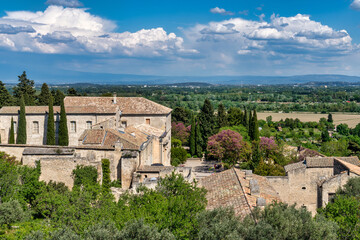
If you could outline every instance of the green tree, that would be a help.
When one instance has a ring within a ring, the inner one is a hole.
[[[104,192],[110,192],[110,186],[111,182],[110,177],[110,163],[109,159],[102,159],[102,188]]]
[[[21,96],[20,103],[20,113],[18,127],[17,133],[16,144],[26,144],[27,139],[26,122],[26,116],[25,107],[24,96]]]
[[[330,137],[329,133],[327,129],[328,128],[324,128],[321,133],[321,136],[322,142],[329,142],[331,140]]]
[[[186,162],[187,156],[187,151],[182,147],[172,147],[171,150],[171,165],[176,167],[177,166]]]
[[[242,124],[243,120],[243,114],[240,108],[231,107],[228,112],[228,122],[230,126],[236,126]]]
[[[258,141],[259,139],[259,128],[257,118],[256,110],[254,110],[251,118],[249,130],[249,136],[252,141]]]
[[[343,124],[339,124],[336,128],[336,131],[340,134],[346,136],[348,136],[350,132],[349,128],[347,124],[341,123]]]
[[[16,162],[15,161],[15,157],[11,157],[7,154],[3,152],[0,152],[0,206],[2,202],[10,201],[8,200],[13,199],[14,199],[18,197],[18,189],[20,188],[19,177],[18,167]]]
[[[44,106],[49,105],[49,101],[51,94],[51,93],[47,84],[45,83],[43,83],[41,89],[41,91],[38,97],[38,101],[39,105]]]
[[[20,203],[16,200],[10,200],[10,201],[0,204],[0,226],[7,226],[9,229],[11,226],[11,224],[22,221],[28,218],[28,215],[24,212]]]
[[[194,156],[196,153],[196,126],[195,117],[193,116],[191,120],[191,130],[189,140],[190,152],[191,156]]]
[[[9,138],[8,143],[11,144],[15,144],[15,132],[14,125],[13,116],[11,119],[11,125],[9,134]]]
[[[69,140],[67,122],[67,118],[65,110],[64,101],[64,99],[62,99],[60,105],[60,118],[59,125],[58,142],[60,146],[68,146],[69,144]]]
[[[217,124],[218,128],[220,128],[224,127],[228,125],[227,118],[227,113],[225,107],[221,102],[218,106],[217,119]]]
[[[77,187],[91,185],[96,185],[97,183],[98,174],[96,168],[92,166],[85,166],[79,165],[73,170],[72,175],[72,176],[74,180],[74,186],[79,186]]]
[[[185,124],[187,126],[189,124],[191,124],[190,121],[192,119],[192,115],[191,110],[183,108],[184,107],[176,107],[172,113],[172,122],[181,122]]]
[[[339,239],[360,239],[360,203],[358,198],[351,196],[339,195],[335,197],[333,202],[328,203],[324,209],[319,209],[318,212],[323,215],[327,218],[337,223],[339,227],[338,231],[338,235]]]
[[[283,203],[273,203],[266,206],[264,210],[256,209],[252,215],[248,215],[242,223],[243,227],[242,236],[244,240],[267,239],[314,239],[318,240],[327,239],[337,239],[337,224],[324,218],[325,217],[312,218],[311,213],[304,208],[297,208],[294,206],[289,206]]]
[[[54,117],[53,102],[53,98],[50,94],[49,99],[48,111],[47,126],[46,141],[46,145],[54,145],[56,144],[55,139],[55,128]]]
[[[333,123],[333,118],[331,113],[329,113],[328,116],[327,122],[332,123]]]
[[[209,136],[212,136],[214,133],[216,121],[214,114],[213,106],[212,105],[209,99],[206,99],[200,111],[198,124],[200,125],[200,129],[202,138],[202,148],[204,149],[206,148],[206,144]]]
[[[202,151],[203,153],[203,139],[201,131],[200,125],[198,122],[196,125],[196,136],[195,140],[196,144],[196,148],[195,155],[196,153],[197,157],[200,157],[201,158],[203,154]]]
[[[25,105],[30,106],[35,105],[35,95],[36,91],[34,88],[34,81],[27,78],[26,72],[25,71],[21,74],[23,75],[18,76],[19,80],[18,78],[19,83],[13,88],[14,94],[14,95],[20,104],[21,98],[21,97],[25,97],[24,98]]]
[[[194,235],[193,239],[200,239],[215,240],[222,239],[233,240],[242,239],[241,233],[242,229],[241,220],[235,216],[234,210],[231,208],[218,208],[213,210],[200,212],[197,217],[198,226]]]
[[[261,156],[259,141],[253,141],[252,144],[252,153],[250,167],[252,170],[256,169],[262,160],[262,154]]]
[[[116,239],[123,240],[133,239],[140,240],[174,240],[176,239],[174,235],[166,229],[165,229],[160,232],[158,231],[157,227],[146,224],[144,222],[141,218],[140,220],[133,220],[129,221],[121,231],[118,238]]]
[[[0,81],[0,108],[4,107],[2,106],[7,106],[12,105],[13,101],[12,97],[6,88],[2,81]]]
[[[244,110],[244,111],[242,124],[247,128],[245,129],[249,129],[249,115],[247,109]]]
[[[64,93],[58,89],[57,89],[54,95],[54,106],[60,106],[61,104],[61,103],[65,97]]]

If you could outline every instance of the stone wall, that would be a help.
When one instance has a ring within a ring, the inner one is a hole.
[[[133,152],[133,157],[124,157],[124,154],[123,157],[121,159],[121,178],[122,188],[125,189],[129,189],[131,186],[132,182],[133,174],[139,166],[140,165],[140,161],[138,152]]]
[[[320,197],[319,202],[319,206],[317,207],[324,207],[331,199],[331,198],[335,196],[336,191],[344,185],[346,184],[350,177],[347,172],[344,172],[331,178],[322,183],[322,184],[319,188]]]

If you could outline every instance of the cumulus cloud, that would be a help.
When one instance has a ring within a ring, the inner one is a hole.
[[[76,0],[47,0],[46,4],[48,5],[52,5],[68,7],[74,8],[78,7],[82,7],[83,5],[80,1]]]
[[[350,6],[352,9],[360,11],[360,0],[354,0],[351,4]]]
[[[0,46],[8,48],[15,51],[28,51],[46,53],[108,53],[116,55],[133,56],[150,56],[179,55],[179,56],[196,53],[196,50],[188,50],[183,47],[183,39],[177,36],[173,33],[167,33],[163,28],[143,29],[136,32],[126,32],[118,33],[113,30],[117,27],[113,22],[91,14],[84,9],[78,8],[67,8],[51,5],[44,11],[33,12],[25,11],[6,12],[6,16],[0,18]],[[65,1],[69,3],[75,1]]]
[[[234,15],[234,13],[230,11],[226,11],[225,9],[217,7],[210,9],[210,12],[215,14],[230,15]]]
[[[302,55],[311,58],[320,57],[324,59],[331,56],[336,56],[349,54],[358,49],[358,46],[352,44],[352,39],[346,30],[335,30],[330,27],[314,21],[307,15],[298,14],[292,17],[282,17],[273,15],[269,21],[252,21],[239,18],[235,18],[219,22],[211,22],[205,25],[199,24],[192,28],[187,30],[186,34],[188,39],[193,42],[196,47],[200,52],[204,53],[210,49],[231,55],[237,54],[242,55],[248,54],[262,56],[285,58],[292,55]]]

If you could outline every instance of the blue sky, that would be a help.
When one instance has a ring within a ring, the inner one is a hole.
[[[360,57],[359,53],[360,41],[360,0],[337,0],[331,1],[315,0],[271,0],[233,1],[225,0],[170,1],[160,0],[133,1],[97,0],[14,0],[2,2],[0,12],[0,79],[6,82],[14,82],[20,73],[25,69],[29,76],[39,82],[64,81],[70,76],[76,76],[79,82],[86,81],[87,76],[94,74],[99,77],[103,74],[127,74],[177,76],[247,75],[268,75],[333,74],[360,75]]]

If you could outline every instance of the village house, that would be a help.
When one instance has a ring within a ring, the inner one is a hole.
[[[0,150],[14,156],[25,165],[34,166],[36,161],[40,161],[42,169],[41,179],[47,181],[64,181],[70,188],[72,184],[71,174],[77,165],[91,165],[97,167],[101,180],[101,159],[108,158],[111,164],[111,180],[121,180],[123,189],[130,188],[134,172],[138,169],[157,164],[164,166],[170,166],[171,139],[171,109],[141,97],[65,97],[64,102],[67,118],[67,122],[69,134],[69,147],[45,146],[46,139],[48,112],[48,106],[26,106],[27,136],[27,144],[23,145],[6,144],[8,140],[12,117],[16,130],[19,116],[19,107],[4,107],[0,109],[0,131],[2,142]],[[56,134],[56,140],[58,137],[58,129],[60,114],[60,107],[54,106],[54,115]]]

